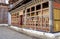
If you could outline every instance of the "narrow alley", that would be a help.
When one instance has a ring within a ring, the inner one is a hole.
[[[0,39],[35,39],[31,37],[20,33],[10,29],[6,27],[0,27]]]
[[[0,39],[60,39],[60,0],[0,0]]]

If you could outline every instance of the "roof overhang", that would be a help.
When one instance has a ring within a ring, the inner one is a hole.
[[[24,0],[22,1],[16,5],[16,6],[9,10],[10,11],[11,11],[23,5],[24,4],[25,4],[31,1],[32,0]]]

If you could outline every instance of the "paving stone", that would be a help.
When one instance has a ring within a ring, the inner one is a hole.
[[[0,39],[31,39],[33,38],[28,36],[17,32],[7,28],[8,27],[0,27]]]

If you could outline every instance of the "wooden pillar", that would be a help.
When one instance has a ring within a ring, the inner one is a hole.
[[[27,10],[25,8],[25,12],[24,23],[25,28],[26,26],[26,18],[27,20],[26,16],[27,18],[26,12],[27,14]]]

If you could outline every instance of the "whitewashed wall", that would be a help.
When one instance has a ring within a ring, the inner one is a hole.
[[[11,25],[11,15],[9,11],[8,14],[8,25]]]

